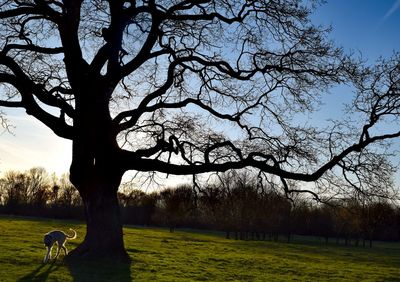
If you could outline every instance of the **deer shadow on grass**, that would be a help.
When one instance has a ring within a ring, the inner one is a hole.
[[[19,282],[36,281],[47,281],[48,277],[50,274],[58,269],[60,265],[53,263],[49,264],[42,264],[35,269],[35,270],[28,274],[15,281]]]

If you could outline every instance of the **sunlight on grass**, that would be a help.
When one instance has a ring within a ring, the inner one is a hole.
[[[22,218],[0,216],[0,265],[1,281],[151,281],[191,281],[195,280],[228,281],[286,281],[290,280],[305,281],[361,281],[398,281],[400,274],[400,243],[381,243],[372,248],[327,246],[316,241],[305,243],[291,243],[226,240],[221,234],[209,232],[178,231],[171,233],[165,229],[158,228],[128,227],[124,228],[126,248],[132,259],[131,266],[99,263],[70,266],[63,262],[63,255],[56,263],[44,265],[41,264],[45,251],[42,241],[43,234],[55,228],[66,230],[73,227],[78,233],[78,239],[67,243],[67,247],[71,250],[82,240],[86,228],[81,222]]]

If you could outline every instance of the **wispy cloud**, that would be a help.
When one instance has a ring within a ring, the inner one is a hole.
[[[387,12],[383,18],[383,22],[384,21],[391,17],[396,11],[400,9],[400,0],[396,0],[398,1],[394,2],[392,6]]]

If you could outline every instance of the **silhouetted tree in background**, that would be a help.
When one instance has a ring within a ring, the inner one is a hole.
[[[120,203],[123,208],[123,217],[125,222],[129,223],[145,225],[150,225],[153,223],[152,218],[153,214],[154,214],[158,198],[158,194],[154,192],[149,194],[137,189],[127,189],[127,191],[120,192],[118,197]]]
[[[160,192],[156,206],[157,208],[154,218],[156,222],[163,223],[170,228],[170,232],[174,232],[174,229],[178,226],[183,226],[187,225],[188,220],[194,212],[196,203],[195,202],[195,195],[193,189],[189,186],[180,186],[174,189],[166,189]]]
[[[379,131],[382,122],[396,120],[399,115],[399,59],[397,55],[373,69],[364,68],[326,40],[328,31],[311,23],[310,16],[317,1],[288,0],[284,1],[156,0],[3,0],[0,6],[0,106],[21,108],[50,128],[59,137],[72,140],[72,162],[70,168],[70,180],[81,196],[85,210],[87,230],[84,242],[69,256],[128,258],[123,244],[122,225],[117,193],[123,174],[129,170],[188,175],[252,167],[268,178],[275,174],[287,195],[294,191],[286,184],[287,179],[312,182],[322,178],[326,182],[341,174],[350,189],[364,190],[374,186],[376,179],[387,182],[393,167],[381,157],[386,152],[371,145],[400,136],[398,125]],[[356,122],[346,118],[323,130],[299,121],[317,106],[320,97],[329,87],[339,83],[354,83],[358,90],[350,112],[358,113]],[[233,206],[236,215],[245,220],[252,211],[241,207],[242,196],[251,198],[250,191],[231,191],[239,202]],[[11,202],[20,201],[20,190],[12,189],[17,194],[7,195]],[[327,185],[331,194],[344,185]],[[217,129],[221,126],[229,128],[228,133]],[[318,191],[307,190],[320,198]]]
[[[325,244],[329,243],[329,238],[337,238],[336,243],[352,244],[372,247],[372,240],[400,240],[400,216],[398,202],[369,197],[365,202],[362,197],[338,199],[327,204],[322,204],[314,200],[297,195],[294,199],[288,199],[284,193],[267,183],[258,182],[256,173],[230,171],[219,176],[217,181],[203,185],[195,190],[189,185],[180,186],[149,193],[131,187],[130,183],[125,183],[117,195],[122,209],[123,221],[131,224],[164,226],[173,231],[178,227],[197,228],[224,231],[228,239],[233,238],[237,240],[278,240],[284,236],[286,241],[292,240],[292,235],[305,235],[324,238]],[[0,195],[14,195],[10,203],[7,197],[1,197],[0,212],[11,214],[57,218],[83,219],[82,203],[77,192],[68,181],[67,176],[37,177],[48,175],[42,168],[35,168],[24,172],[10,172],[0,179]],[[35,191],[47,191],[40,197],[34,198],[30,197],[32,185],[36,187]],[[37,182],[38,179],[48,180]]]
[[[44,206],[49,198],[48,195],[51,183],[50,182],[49,176],[43,168],[33,168],[24,173],[13,171],[7,172],[2,180],[2,184],[1,184],[4,197],[4,204],[11,209],[19,205],[28,204],[34,207],[40,208]]]
[[[43,168],[37,167],[24,172],[12,171],[6,172],[4,176],[0,180],[0,202],[3,210],[8,213],[24,215],[43,216],[52,216],[62,218],[81,218],[80,211],[78,207],[82,206],[82,201],[76,189],[70,184],[66,174],[59,178],[49,175]]]
[[[64,206],[70,208],[68,207],[81,206],[82,204],[82,200],[80,197],[78,192],[70,182],[67,174],[63,174],[60,179],[58,179],[56,184],[53,187],[53,189],[52,194],[54,198],[53,202],[58,205]]]

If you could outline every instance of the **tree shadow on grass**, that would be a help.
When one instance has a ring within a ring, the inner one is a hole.
[[[99,282],[103,281],[124,282],[128,282],[132,281],[131,278],[130,263],[121,263],[110,260],[92,260],[86,261],[81,259],[76,261],[70,258],[64,261],[69,270],[74,281],[80,282],[81,281],[94,281]]]
[[[52,264],[42,264],[38,267],[32,272],[24,276],[17,280],[17,282],[37,281],[47,281],[49,274],[55,271],[59,268],[59,265],[55,265],[55,263],[50,263]],[[41,271],[44,270],[43,272]]]

